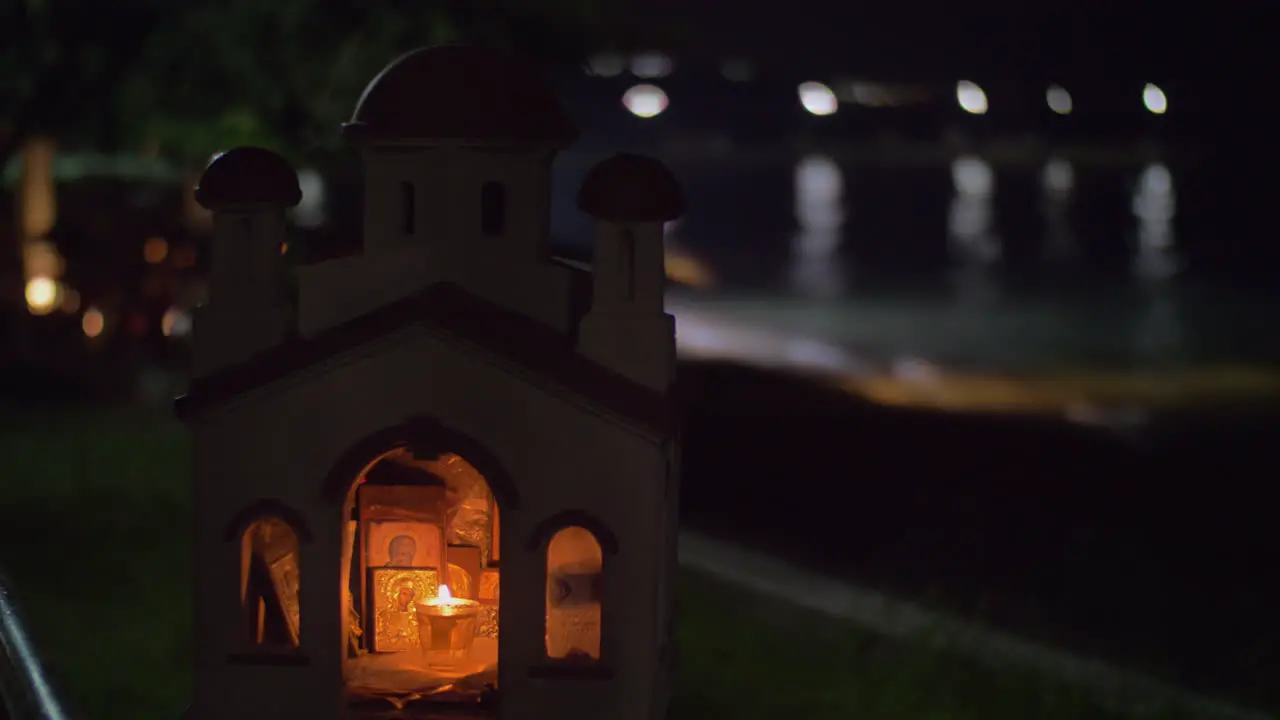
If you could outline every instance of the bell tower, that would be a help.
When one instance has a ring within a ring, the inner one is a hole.
[[[302,197],[295,170],[281,156],[262,148],[240,147],[221,154],[205,170],[195,191],[196,201],[214,214],[208,300],[196,310],[194,325],[193,375],[197,377],[246,359],[282,341],[290,316],[285,290],[282,250],[286,239],[286,209],[297,205]]]
[[[680,216],[684,210],[684,197],[678,182],[659,160],[632,154],[618,154],[594,166],[583,182],[578,199],[579,208],[595,218],[592,305],[578,327],[578,351],[629,378],[664,393],[669,388],[675,373],[674,317],[664,312],[665,271],[663,237],[663,224]]]
[[[368,86],[343,130],[344,139],[362,155],[365,171],[363,256],[328,267],[309,269],[304,275],[300,326],[307,335],[441,281],[453,282],[488,300],[562,330],[568,328],[569,278],[564,270],[549,263],[551,165],[555,155],[578,135],[535,67],[494,50],[460,45],[447,45],[414,50],[389,64]]]

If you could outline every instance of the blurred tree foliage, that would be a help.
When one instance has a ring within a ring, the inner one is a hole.
[[[201,162],[214,150],[242,144],[265,145],[295,157],[315,153],[338,140],[337,125],[350,113],[364,85],[393,57],[416,46],[447,40],[499,44],[553,63],[579,60],[595,46],[637,43],[623,0],[184,0],[8,0],[0,8],[0,168],[23,139],[37,133],[55,136],[64,143],[102,148],[148,148],[186,164]]]

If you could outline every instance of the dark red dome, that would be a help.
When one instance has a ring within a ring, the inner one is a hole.
[[[195,198],[199,204],[208,209],[215,210],[232,205],[253,204],[270,204],[288,207],[296,206],[302,198],[296,172],[286,160],[272,151],[255,147],[240,147],[225,152],[215,158],[205,170],[195,190]]]
[[[678,218],[685,211],[685,199],[678,181],[663,163],[651,157],[621,153],[599,163],[587,175],[582,184],[578,198],[578,207],[594,217],[611,222],[664,222]]]
[[[423,140],[449,139],[566,145],[576,139],[578,133],[539,73],[529,64],[495,50],[463,45],[447,45],[415,50],[393,61],[369,84],[358,103],[350,123],[344,125],[344,134],[351,139]]]

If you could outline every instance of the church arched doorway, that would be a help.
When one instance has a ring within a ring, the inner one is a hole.
[[[391,448],[378,453],[353,449],[350,463],[339,463],[326,490],[333,501],[345,474],[347,487],[343,501],[342,590],[346,595],[342,604],[347,641],[344,673],[351,704],[384,710],[428,703],[483,704],[492,698],[497,685],[501,546],[500,503],[517,501],[504,471],[481,449],[459,442],[470,454],[440,449],[450,444],[391,440]],[[390,437],[370,439],[385,448]]]

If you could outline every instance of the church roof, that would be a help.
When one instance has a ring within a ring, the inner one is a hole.
[[[599,219],[619,223],[646,222],[665,222],[678,218],[685,211],[685,199],[678,181],[662,162],[653,158],[627,153],[619,153],[595,165],[583,180],[578,197],[579,209]]]
[[[447,45],[417,49],[393,61],[369,84],[359,101],[350,122],[344,126],[344,135],[353,140],[426,140],[443,139],[566,145],[576,140],[578,132],[565,115],[558,100],[536,68],[496,50],[464,45]]]
[[[299,203],[302,195],[295,169],[283,158],[270,150],[254,147],[238,147],[218,155],[204,171],[195,190],[195,198],[204,208],[213,209],[242,204],[272,204],[291,208]]]
[[[294,338],[247,361],[193,380],[187,394],[175,402],[176,413],[185,420],[274,381],[303,370],[332,357],[418,323],[426,324],[519,365],[549,385],[559,387],[631,425],[659,434],[671,434],[677,425],[670,397],[624,377],[576,353],[570,337],[531,318],[496,305],[450,283],[436,283],[422,292],[326,331],[311,339]]]

